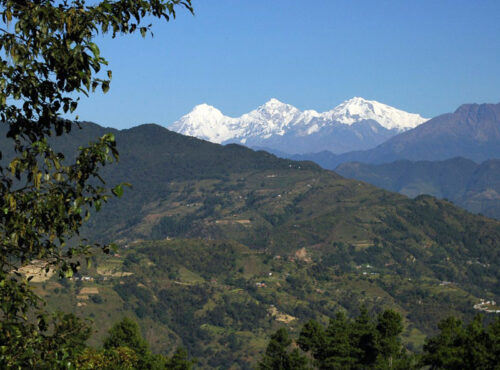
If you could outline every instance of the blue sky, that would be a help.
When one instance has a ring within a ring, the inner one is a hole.
[[[428,117],[455,110],[461,103],[500,103],[500,1],[467,0],[392,0],[193,0],[196,15],[192,16],[183,11],[170,23],[155,21],[153,25],[154,36],[143,39],[139,35],[99,39],[101,54],[109,60],[113,76],[110,92],[82,99],[78,112],[80,119],[93,121],[108,126],[123,128],[153,122],[167,126],[198,104],[207,103],[215,106],[228,115],[238,116],[255,108],[273,97],[302,109],[329,110],[341,102],[354,96],[375,100]]]

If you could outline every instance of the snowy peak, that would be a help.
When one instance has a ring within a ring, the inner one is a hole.
[[[245,143],[249,140],[265,140],[285,136],[283,135],[302,137],[318,133],[323,129],[330,127],[346,127],[358,122],[369,120],[375,121],[386,130],[400,132],[413,128],[426,121],[426,119],[417,114],[408,113],[378,102],[367,100],[359,97],[355,97],[342,103],[328,112],[320,113],[313,110],[301,111],[295,107],[273,98],[256,109],[237,118],[226,116],[219,110],[207,104],[198,105],[188,114],[182,117],[169,128],[174,131],[217,143],[236,142]]]
[[[419,115],[406,112],[376,101],[366,100],[360,97],[355,97],[342,103],[326,114],[331,120],[350,125],[363,120],[372,120],[376,121],[382,126],[388,129],[394,129],[402,131],[415,127],[428,120]]]
[[[189,118],[192,121],[201,121],[205,120],[212,121],[219,121],[225,117],[220,110],[216,108],[205,103],[203,103],[194,107],[192,111],[187,115],[183,117]]]
[[[272,98],[264,104],[257,109],[258,111],[273,114],[292,111],[298,111],[298,109],[291,105],[282,102],[274,98]]]
[[[189,136],[193,136],[213,142],[220,143],[231,138],[232,134],[228,129],[227,124],[232,118],[223,115],[221,111],[214,107],[204,103],[194,107],[192,111],[182,117],[169,128],[172,130]]]
[[[272,98],[260,107],[270,109],[278,109],[282,107],[289,106],[289,105],[282,102],[275,98]]]
[[[283,135],[286,131],[290,123],[300,117],[302,111],[291,105],[283,103],[273,97],[268,102],[247,114],[242,115],[240,118],[241,123],[249,128],[253,126],[253,135],[257,134],[268,137],[274,134],[277,135]]]

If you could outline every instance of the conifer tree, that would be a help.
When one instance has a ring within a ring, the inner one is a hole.
[[[395,364],[399,359],[401,351],[401,345],[399,337],[403,330],[402,318],[400,314],[392,310],[387,310],[378,315],[376,328],[379,335],[378,341],[380,362],[385,366],[391,369],[395,367]]]
[[[290,350],[292,340],[289,336],[287,329],[281,327],[277,332],[272,335],[264,355],[258,365],[259,369],[264,370],[303,370],[308,369],[306,357],[300,354],[297,348]]]
[[[297,343],[303,351],[309,353],[314,360],[314,366],[319,369],[366,369],[370,368],[391,369],[410,369],[414,367],[413,359],[402,346],[400,338],[403,328],[401,315],[389,309],[379,314],[376,321],[372,319],[366,308],[362,307],[359,314],[354,320],[349,318],[341,312],[331,319],[326,329],[314,320],[308,322],[303,326]]]
[[[482,315],[477,315],[468,325],[464,327],[461,321],[453,317],[448,318],[437,324],[440,331],[436,336],[427,339],[425,344],[421,362],[423,366],[427,366],[431,369],[497,369],[500,362],[500,319],[497,319],[485,328]]]

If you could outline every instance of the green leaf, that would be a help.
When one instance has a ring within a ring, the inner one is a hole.
[[[103,135],[101,139],[105,141],[111,142],[115,142],[115,137],[113,133],[108,133],[104,135]]]
[[[33,180],[34,180],[34,184],[37,189],[40,189],[42,176],[42,172],[37,172],[39,173],[36,173]]]
[[[119,184],[112,189],[112,193],[116,196],[120,198],[123,194],[123,189],[122,184]]]
[[[89,48],[92,52],[97,59],[100,55],[100,51],[98,45],[94,43],[89,43],[88,46]]]

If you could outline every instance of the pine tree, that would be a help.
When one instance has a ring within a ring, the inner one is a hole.
[[[399,337],[403,330],[402,318],[400,314],[392,310],[387,310],[378,315],[376,328],[379,335],[378,342],[379,352],[379,362],[390,369],[394,368],[397,362],[404,356],[401,351],[401,345]]]
[[[326,330],[327,342],[326,358],[324,363],[327,368],[350,368],[356,360],[352,356],[353,351],[351,347],[350,339],[352,332],[352,323],[342,311],[336,314],[335,318],[331,320]]]
[[[307,363],[307,359],[305,356],[301,355],[297,348],[290,350],[292,341],[286,328],[280,328],[277,332],[272,335],[264,355],[258,365],[259,369],[264,370],[303,370],[308,369]]]
[[[430,369],[463,369],[464,367],[463,359],[465,355],[465,346],[464,348],[466,334],[461,321],[453,317],[451,317],[440,322],[438,326],[440,333],[436,336],[427,340],[424,346],[424,354],[422,360],[422,364],[430,367]]]
[[[352,357],[355,358],[357,366],[363,367],[372,366],[375,364],[378,355],[377,340],[377,332],[374,323],[373,323],[366,307],[362,306],[360,310],[360,314],[357,316],[352,325],[351,334],[351,347],[353,351]]]

